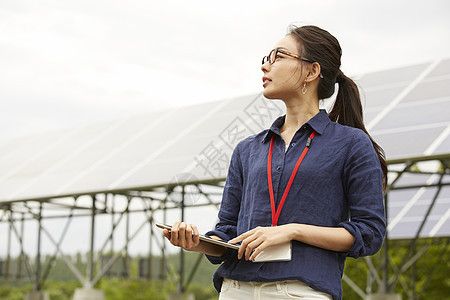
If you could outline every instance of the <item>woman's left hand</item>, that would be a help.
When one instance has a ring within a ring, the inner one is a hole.
[[[292,224],[283,225],[272,227],[257,227],[244,233],[228,242],[232,244],[242,242],[239,248],[238,253],[238,259],[240,259],[245,255],[245,260],[252,260],[263,250],[268,247],[285,243],[290,242],[293,238],[293,229]]]

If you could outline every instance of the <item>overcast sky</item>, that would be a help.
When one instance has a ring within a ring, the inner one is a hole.
[[[324,28],[337,37],[343,49],[342,70],[350,76],[450,57],[450,0],[410,1],[371,1],[343,0],[339,1],[243,0],[168,1],[66,0],[1,0],[0,6],[0,140],[100,120],[110,119],[208,101],[218,100],[262,91],[260,61],[285,34],[289,24],[313,24]]]

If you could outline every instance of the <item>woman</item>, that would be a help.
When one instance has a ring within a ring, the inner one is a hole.
[[[238,251],[200,242],[196,225],[175,222],[170,232],[165,230],[164,234],[173,244],[187,250],[205,253],[211,262],[221,264],[214,276],[214,285],[220,293],[220,299],[240,299],[257,297],[279,299],[298,297],[305,299],[342,299],[341,281],[346,257],[357,257],[375,254],[381,248],[386,228],[383,201],[383,190],[387,171],[383,150],[372,140],[364,127],[359,92],[354,82],[340,71],[341,48],[338,42],[330,33],[315,26],[294,27],[262,61],[264,96],[269,99],[281,99],[286,107],[286,115],[277,119],[270,128],[239,143],[233,153],[219,213],[219,221],[214,230],[206,234],[234,243],[242,242]],[[253,262],[264,249],[268,254],[275,246],[288,251],[288,259]],[[338,86],[336,101],[330,113],[319,109],[319,100],[333,96],[336,82]]]

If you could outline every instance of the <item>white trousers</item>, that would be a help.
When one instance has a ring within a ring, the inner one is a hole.
[[[224,279],[219,297],[219,300],[264,300],[287,299],[319,299],[330,300],[333,298],[328,294],[314,290],[307,285],[299,281],[292,280],[273,282],[246,282]]]

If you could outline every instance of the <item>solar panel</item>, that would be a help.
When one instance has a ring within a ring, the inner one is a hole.
[[[409,83],[417,77],[424,71],[425,71],[429,64],[420,64],[418,65],[409,66],[388,70],[386,70],[365,74],[358,79],[358,83],[363,87],[368,89],[377,86],[388,86],[395,83]],[[376,101],[376,99],[372,99],[372,101]]]
[[[385,107],[389,103],[406,88],[407,84],[405,83],[401,83],[396,85],[384,86],[380,86],[378,87],[365,89],[360,92],[362,99],[363,105],[365,110],[378,109]]]
[[[442,141],[437,147],[435,151],[435,153],[448,153],[450,148],[450,137],[449,139],[450,133],[450,126],[447,126],[443,133],[441,135],[443,140]]]
[[[224,179],[232,151],[239,141],[268,127],[276,117],[285,113],[281,102],[264,99],[260,93],[236,98],[147,114],[125,119],[116,120],[45,133],[9,141],[0,141],[0,202],[18,201],[130,189],[139,189],[165,185],[171,182],[180,174],[190,173],[196,180]],[[388,159],[444,153],[450,153],[450,59],[439,62],[422,64],[367,74],[358,79],[364,99],[365,121],[373,137],[385,149]],[[392,190],[389,195],[390,235],[394,238],[409,238],[413,237],[436,190],[435,187],[409,190]],[[423,236],[450,236],[449,215],[450,203],[448,187],[443,187],[422,231]],[[429,175],[412,175],[406,174],[395,185],[414,185],[437,180]],[[450,182],[449,176],[444,176],[444,182]]]
[[[426,103],[428,102],[412,105],[399,105],[395,108],[374,127],[372,131],[374,132],[380,130],[387,130],[391,129],[396,132],[399,128],[414,127],[413,131],[419,128],[425,128],[441,124],[445,125],[448,124],[448,113],[450,110],[450,97],[445,101],[441,101],[437,103]],[[439,106],[439,110],[435,108]]]
[[[424,100],[440,98],[449,98],[450,92],[450,73],[445,76],[439,77],[435,77],[427,78],[419,84],[405,97],[404,102],[410,102]]]
[[[388,221],[389,227],[389,237],[395,239],[402,239],[414,237],[418,232],[420,227],[426,216],[429,209],[431,209],[424,225],[418,237],[440,237],[449,235],[449,228],[444,226],[449,223],[450,201],[450,187],[446,186],[439,192],[443,195],[438,198],[431,208],[432,201],[437,191],[437,187],[429,188],[423,188],[416,190],[411,190],[405,193],[404,191],[391,191],[389,197],[390,202],[389,207],[389,212],[390,216]]]
[[[382,146],[385,151],[388,158],[394,158],[412,156],[419,156],[424,154],[445,129],[447,127],[441,126],[439,127],[422,129],[420,130],[406,130],[389,132],[389,130],[378,132],[373,132],[372,135],[375,140]]]

